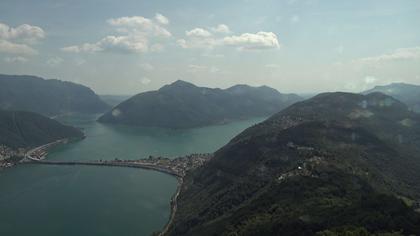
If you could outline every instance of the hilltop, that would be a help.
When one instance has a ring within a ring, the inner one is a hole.
[[[268,116],[275,113],[301,99],[299,96],[292,94],[283,94],[274,89],[265,86],[259,87],[253,87],[245,85],[237,85],[226,89],[199,87],[185,81],[179,80],[171,84],[166,85],[156,91],[151,91],[138,94],[116,106],[110,111],[99,118],[99,122],[144,126],[153,126],[171,128],[186,128],[216,124],[254,117]]]
[[[0,109],[7,110],[18,110],[36,112],[48,116],[53,116],[68,113],[101,113],[106,111],[111,107],[105,103],[88,87],[78,84],[54,79],[48,80],[39,77],[31,76],[5,75],[0,75]]]

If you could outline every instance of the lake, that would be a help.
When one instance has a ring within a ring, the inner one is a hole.
[[[174,177],[161,173],[148,170],[116,167],[24,165],[0,171],[0,235],[12,236],[17,235],[58,235],[63,236],[86,235],[92,236],[97,235],[148,235],[161,229],[168,220],[170,212],[170,199],[176,189],[177,181]],[[260,122],[264,118],[258,118],[221,125],[181,130],[135,127],[102,124],[95,122],[97,116],[85,115],[75,115],[57,118],[61,121],[83,129],[87,137],[83,140],[54,148],[46,158],[50,160],[86,160],[135,159],[153,156],[175,157],[192,153],[203,153],[212,152],[221,147],[237,134],[250,126]]]

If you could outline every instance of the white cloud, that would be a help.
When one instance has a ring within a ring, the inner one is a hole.
[[[196,48],[207,49],[211,49],[217,46],[228,46],[235,47],[240,50],[254,50],[271,49],[275,49],[280,48],[280,44],[278,40],[277,35],[272,32],[259,32],[254,34],[252,33],[245,33],[240,35],[236,35],[223,37],[217,37],[213,35],[208,31],[202,28],[196,28],[186,32],[187,39],[181,39],[177,40],[177,44],[181,47],[187,49]],[[222,32],[230,32],[229,28],[225,25],[220,25],[217,27],[212,29],[214,32],[216,28]]]
[[[396,49],[394,52],[377,56],[371,57],[362,58],[356,61],[363,63],[380,63],[392,61],[403,60],[413,60],[420,59],[420,47],[413,47],[409,48],[404,48]]]
[[[0,23],[0,52],[4,53],[13,54],[19,54],[32,55],[37,53],[35,49],[28,45],[36,44],[41,39],[45,38],[45,33],[43,29],[37,26],[27,25],[29,24],[23,24],[15,28],[9,26],[3,23]]]
[[[200,28],[195,28],[195,29],[188,31],[186,31],[186,35],[189,37],[209,37],[213,35],[208,31],[204,29]]]
[[[10,27],[6,24],[0,23],[0,39],[9,40],[16,40],[20,42],[24,42],[30,44],[32,44],[45,37],[45,33],[43,29],[37,26],[27,25],[29,24],[23,24],[15,28]]]
[[[52,67],[54,67],[60,65],[64,60],[62,58],[58,57],[51,57],[53,58],[49,58],[46,62],[46,64]]]
[[[67,52],[77,53],[84,52],[96,52],[103,51],[103,47],[102,49],[98,44],[99,43],[90,44],[92,43],[87,43],[77,46],[78,45],[73,46],[70,46],[61,48],[62,51]]]
[[[177,44],[181,47],[185,49],[197,48],[206,49],[210,49],[220,44],[220,40],[215,39],[210,37],[205,37],[201,38],[197,37],[192,37],[187,40],[185,39],[181,39],[177,40]]]
[[[231,31],[227,25],[223,24],[219,24],[218,26],[211,28],[212,31],[216,33],[222,33],[227,34],[231,33]]]
[[[165,25],[169,24],[169,19],[166,17],[158,13],[155,15],[155,17],[156,21],[161,24]]]
[[[159,24],[160,22],[140,16],[131,16],[133,17],[128,17],[112,18],[107,21],[111,26],[117,27],[117,31],[123,32],[139,34],[144,34],[165,37],[170,37],[171,33],[167,29],[163,27]]]
[[[273,32],[259,32],[255,34],[249,33],[245,33],[241,35],[237,36],[233,36],[225,37],[223,40],[224,45],[233,46],[239,49],[244,50],[251,50],[272,49],[276,49],[281,48],[277,36]]]
[[[105,51],[112,51],[126,53],[143,53],[148,51],[148,40],[146,37],[131,35],[129,36],[108,36],[104,38],[100,41],[97,44],[98,47]]]
[[[3,60],[6,62],[11,63],[24,63],[28,61],[29,60],[23,57],[17,56],[19,57],[7,57]]]
[[[152,80],[146,77],[144,77],[141,79],[141,83],[144,85],[146,85],[150,83],[151,81]]]
[[[65,52],[71,52],[75,53],[86,52],[97,52],[104,51],[126,53],[144,53],[150,51],[154,52],[163,50],[163,45],[157,43],[150,46],[150,42],[155,38],[167,38],[172,36],[168,30],[161,25],[169,24],[169,20],[161,14],[156,14],[155,19],[150,19],[140,16],[114,18],[107,20],[109,25],[115,28],[119,35],[109,35],[94,43],[87,43],[80,45],[76,45],[64,47],[61,50]]]
[[[32,55],[37,54],[37,51],[29,46],[25,44],[23,44],[13,43],[6,40],[0,39],[0,53],[15,54],[28,55]]]

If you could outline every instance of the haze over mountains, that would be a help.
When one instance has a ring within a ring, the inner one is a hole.
[[[392,83],[392,84],[381,86],[377,86],[374,88],[370,90],[364,92],[364,94],[366,94],[374,92],[379,92],[392,96],[408,105],[414,111],[418,113],[420,113],[420,87],[419,85],[415,85],[403,83]]]
[[[33,76],[0,75],[0,109],[7,110],[19,110],[36,112],[48,116],[53,116],[68,113],[101,113],[108,110],[110,106],[102,101],[90,88],[75,83],[57,80],[47,80]]]
[[[202,167],[187,174],[183,181],[174,222],[169,231],[169,235],[289,235],[333,235],[341,232],[352,233],[356,235],[400,231],[404,234],[420,234],[420,216],[417,212],[420,204],[420,114],[414,113],[419,109],[420,86],[401,84],[381,86],[359,94],[337,92],[320,94],[306,101],[294,94],[283,94],[267,86],[255,87],[244,85],[236,85],[226,89],[199,87],[184,81],[176,81],[157,90],[138,94],[111,108],[106,104],[90,89],[84,86],[57,80],[46,80],[31,76],[14,76],[0,75],[0,144],[13,149],[34,147],[65,138],[80,138],[84,135],[79,129],[63,125],[52,119],[44,117],[70,113],[88,113],[107,112],[99,118],[99,122],[140,126],[156,126],[168,128],[187,128],[217,124],[255,117],[272,116],[265,121],[245,130],[216,152],[214,158]],[[114,104],[125,97],[115,96],[102,96]]]
[[[294,94],[283,94],[274,89],[265,86],[259,87],[253,87],[245,85],[238,85],[225,89],[198,87],[190,83],[179,80],[171,84],[164,86],[158,90],[138,94],[118,105],[98,119],[101,122],[145,126],[154,126],[170,128],[188,128],[200,126],[224,123],[229,121],[250,118],[250,117],[267,116],[273,114],[293,103],[303,99]]]
[[[315,235],[368,235],[372,234],[381,235],[386,232],[400,232],[404,235],[420,235],[420,215],[412,209],[414,200],[420,201],[420,156],[420,115],[410,111],[407,106],[394,98],[380,93],[365,95],[342,93],[327,93],[318,95],[311,99],[297,103],[274,115],[267,120],[244,131],[215,153],[215,157],[201,168],[189,173],[185,179],[180,195],[174,223],[167,235]]]

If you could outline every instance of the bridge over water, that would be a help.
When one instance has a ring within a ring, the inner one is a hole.
[[[166,166],[162,166],[154,164],[145,163],[141,163],[133,161],[124,161],[120,160],[116,161],[55,161],[37,160],[31,158],[29,162],[24,163],[31,164],[54,165],[73,165],[96,166],[100,166],[121,167],[138,168],[157,171],[165,173],[179,178],[183,176],[176,171],[171,169]]]

